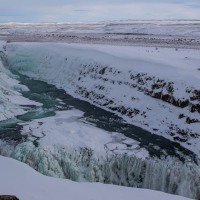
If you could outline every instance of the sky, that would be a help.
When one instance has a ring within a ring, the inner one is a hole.
[[[0,22],[93,22],[109,20],[125,20],[130,19],[135,20],[158,19],[158,20],[167,19],[200,19],[200,0],[0,0]]]

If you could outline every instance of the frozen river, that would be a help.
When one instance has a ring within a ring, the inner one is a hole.
[[[53,85],[49,84],[45,82],[33,79],[23,75],[17,74],[22,85],[26,85],[30,90],[23,93],[24,97],[42,103],[43,105],[42,107],[28,106],[33,108],[28,112],[13,119],[0,122],[0,139],[8,141],[14,141],[19,143],[22,141],[26,140],[26,136],[22,136],[20,133],[22,128],[21,122],[30,122],[31,120],[44,118],[46,117],[55,116],[56,111],[61,111],[73,109],[77,109],[84,112],[84,116],[76,119],[81,122],[87,123],[106,131],[123,133],[124,135],[137,141],[140,143],[140,146],[146,148],[149,152],[151,156],[161,157],[172,156],[176,156],[182,160],[186,160],[189,158],[195,159],[195,155],[190,151],[182,147],[177,143],[169,140],[161,136],[156,135],[136,126],[126,123],[123,119],[112,113],[95,106],[85,101],[75,98],[68,94],[62,89],[59,89]]]

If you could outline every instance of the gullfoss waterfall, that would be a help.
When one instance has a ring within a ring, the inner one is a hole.
[[[186,130],[173,115],[179,115],[182,111],[187,116],[198,119],[198,109],[191,113],[187,106],[181,108],[185,101],[177,101],[179,106],[175,105],[178,93],[174,86],[174,101],[165,100],[161,101],[149,94],[144,94],[142,82],[144,78],[155,81],[155,77],[149,71],[147,75],[140,71],[135,75],[129,68],[124,67],[133,82],[123,81],[123,76],[127,79],[127,75],[118,67],[114,68],[113,59],[117,59],[119,63],[125,65],[123,59],[90,49],[85,51],[79,47],[74,47],[62,45],[42,44],[7,44],[2,56],[1,77],[6,76],[19,85],[18,88],[11,87],[1,89],[3,96],[7,94],[7,90],[14,92],[21,98],[29,102],[19,105],[15,102],[2,100],[4,107],[8,108],[12,107],[12,115],[7,115],[1,123],[0,133],[1,137],[0,150],[1,154],[15,158],[28,164],[35,169],[46,175],[80,181],[85,181],[109,183],[133,187],[147,188],[194,198],[200,198],[200,190],[199,186],[200,178],[198,147],[189,145],[195,138],[198,142],[198,123],[191,123],[187,136],[181,134],[173,136],[168,133],[170,125],[177,130]],[[173,124],[169,121],[165,121],[166,125],[162,128],[163,117],[157,113],[154,120],[150,117],[159,111],[175,119]],[[130,106],[129,98],[137,102],[144,98],[142,104],[148,99],[150,103],[143,110],[140,104],[135,103],[135,108]],[[127,96],[132,90],[128,88],[137,88],[137,96]],[[123,89],[125,97],[117,95],[116,87]],[[189,104],[194,110],[199,101],[195,100]],[[195,83],[191,88],[192,95],[196,87]],[[152,111],[152,105],[158,104],[155,111]],[[104,57],[104,62],[99,58],[99,54]],[[142,64],[140,60],[136,60],[136,64]],[[2,63],[13,72],[9,72]],[[175,107],[175,113],[169,112]],[[138,84],[133,87],[135,79]],[[143,124],[146,117],[147,125]],[[109,77],[109,72],[115,75]],[[50,54],[49,47],[53,47]],[[85,83],[90,79],[90,84]],[[183,138],[187,140],[183,144]],[[170,89],[170,85],[165,88]],[[110,89],[114,91],[110,94]],[[158,85],[153,87],[157,89]]]

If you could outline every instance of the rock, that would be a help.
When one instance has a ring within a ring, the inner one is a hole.
[[[16,196],[8,195],[0,195],[0,200],[19,200]]]
[[[186,123],[191,124],[192,123],[196,123],[200,122],[198,119],[192,119],[189,117],[186,118]]]

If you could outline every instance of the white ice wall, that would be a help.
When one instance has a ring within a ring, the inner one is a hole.
[[[45,175],[62,178],[66,178],[78,181],[84,181],[108,183],[127,186],[151,189],[198,199],[200,196],[200,190],[199,186],[200,178],[200,171],[199,167],[189,162],[184,164],[176,159],[170,158],[163,160],[138,158],[134,156],[129,156],[125,154],[108,154],[100,155],[91,149],[83,148],[71,148],[55,146],[43,146],[35,147],[30,141],[17,146],[13,154],[13,157],[29,165],[33,168]]]

